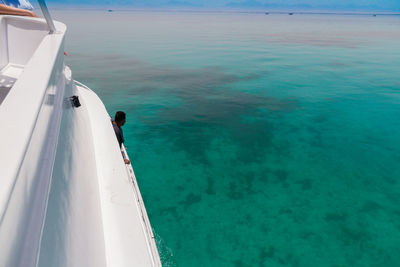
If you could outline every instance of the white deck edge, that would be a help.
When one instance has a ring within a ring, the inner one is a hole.
[[[78,93],[82,98],[81,102],[88,110],[95,149],[101,204],[101,208],[103,215],[104,237],[106,248],[106,254],[107,266],[162,266],[151,227],[143,202],[132,167],[129,165],[124,164],[112,126],[107,112],[104,105],[94,92],[84,85],[75,81]],[[112,171],[110,168],[111,157],[118,162],[113,164]],[[126,186],[126,182],[131,185],[130,191]],[[108,143],[104,144],[104,138],[107,138]],[[143,246],[147,247],[145,255]],[[106,155],[106,153],[112,153],[112,155]],[[143,252],[138,253],[137,249]],[[118,154],[114,155],[115,150]]]
[[[147,232],[147,234],[150,238],[150,248],[152,253],[155,260],[155,266],[161,266],[161,263],[159,253],[156,244],[155,236],[154,236],[153,232],[144,203],[135,175],[133,169],[132,164],[131,166],[132,162],[131,160],[131,164],[126,164],[126,166],[127,172],[132,182],[132,185],[136,193],[136,198],[142,214],[142,217],[145,229]],[[127,159],[130,160],[127,152],[125,147],[122,143],[122,150],[125,154]]]

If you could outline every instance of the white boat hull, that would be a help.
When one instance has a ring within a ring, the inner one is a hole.
[[[101,100],[89,89],[74,82],[69,68],[64,66],[64,38],[66,26],[56,22],[57,34],[45,34],[47,28],[43,20],[0,16],[0,34],[6,37],[6,46],[10,47],[21,38],[29,42],[29,33],[34,37],[30,49],[32,56],[14,57],[8,48],[0,47],[0,75],[5,75],[7,68],[18,64],[23,70],[15,76],[15,82],[0,106],[0,122],[12,131],[0,131],[1,150],[0,155],[1,186],[0,191],[0,266],[161,266],[153,235],[131,166],[125,165],[107,112]],[[76,108],[71,105],[70,97],[74,95],[78,96],[82,105]],[[32,20],[36,28],[29,26]]]

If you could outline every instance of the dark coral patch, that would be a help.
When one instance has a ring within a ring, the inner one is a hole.
[[[186,210],[196,203],[200,202],[202,198],[201,195],[196,195],[192,193],[191,193],[187,195],[185,200],[180,202],[182,204],[183,204],[185,210]]]

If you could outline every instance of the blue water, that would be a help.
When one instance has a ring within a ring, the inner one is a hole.
[[[102,98],[111,115],[118,110],[127,111],[127,122],[124,128],[126,143],[153,228],[164,266],[297,266],[301,267],[378,266],[400,266],[400,72],[400,16],[276,15],[228,13],[149,12],[140,11],[118,12],[59,10],[54,15],[69,26],[66,49],[74,78],[88,85]]]

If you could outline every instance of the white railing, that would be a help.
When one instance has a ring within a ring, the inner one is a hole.
[[[132,167],[132,163],[129,158],[128,154],[124,145],[122,143],[121,150],[122,154],[123,152],[123,158],[129,160],[131,164],[126,164],[126,167],[128,175],[131,181],[136,194],[137,199],[136,199],[139,205],[142,217],[143,222],[147,232],[148,237],[150,237],[150,245],[151,251],[154,261],[154,265],[157,266],[162,266],[160,261],[160,257],[157,248],[155,239],[149,219],[144,204],[139,188],[134,172]]]

